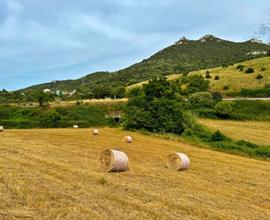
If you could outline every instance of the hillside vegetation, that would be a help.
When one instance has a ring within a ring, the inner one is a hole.
[[[218,120],[200,119],[199,121],[203,124],[214,130],[219,130],[228,136],[238,140],[242,140],[242,139],[258,144],[265,145],[270,147],[270,123],[268,122],[262,122],[248,121],[242,122],[236,121],[222,120]]]
[[[100,130],[100,136],[92,136],[90,130],[86,129],[10,130],[0,133],[0,149],[1,153],[0,172],[0,219],[127,219],[213,219],[232,220],[236,219],[265,220],[269,218],[270,164],[266,161],[261,161],[200,148],[180,142],[142,135],[137,133],[125,132],[119,129],[104,128]],[[98,158],[101,151],[111,147],[122,150],[128,154],[130,163],[130,170],[123,173],[105,173],[100,170]],[[176,151],[184,152],[191,158],[191,166],[189,170],[182,172],[171,171],[165,168],[165,159],[168,154]],[[121,142],[122,137],[128,134],[134,137],[134,143],[127,145]]]
[[[168,75],[178,73],[186,73],[197,70],[220,66],[227,66],[231,64],[250,59],[263,56],[270,50],[270,46],[266,44],[256,42],[252,40],[240,43],[223,40],[210,35],[208,35],[198,40],[193,40],[181,39],[173,45],[160,51],[149,58],[122,70],[111,73],[107,72],[99,72],[88,75],[80,79],[72,80],[56,81],[26,88],[26,90],[39,90],[47,88],[54,90],[58,89],[69,90],[79,88],[86,89],[90,94],[96,86],[101,86],[103,87],[120,85],[127,86],[152,78],[155,76]]]
[[[266,84],[270,84],[270,57],[255,59],[235,64],[228,67],[220,67],[207,70],[203,70],[192,72],[189,74],[197,74],[202,75],[206,77],[206,72],[209,71],[211,78],[209,78],[210,82],[211,90],[214,91],[219,91],[224,93],[231,92],[237,92],[244,88],[245,89],[253,89],[264,88]],[[254,73],[248,73],[244,72],[249,68],[254,68]],[[260,79],[256,79],[259,74],[263,77]],[[220,80],[215,80],[215,76],[219,76]],[[241,66],[243,66],[243,70],[241,72]],[[226,90],[225,86],[229,86]]]
[[[262,57],[264,58],[259,58],[246,61],[234,64],[227,67],[219,67],[204,69],[197,71],[193,71],[188,74],[191,75],[201,75],[205,77],[208,72],[211,78],[206,78],[206,79],[210,81],[210,91],[218,91],[225,94],[229,94],[231,92],[238,92],[242,89],[262,89],[266,87],[270,84],[270,57]],[[129,90],[136,87],[140,87],[144,84],[148,83],[148,81],[144,81],[142,82],[128,86],[127,89]],[[173,74],[166,77],[170,80],[176,80],[182,77],[182,74]],[[244,73],[249,68],[254,68],[254,73]],[[258,74],[263,78],[257,79]],[[241,72],[241,66],[243,66],[243,70]],[[215,79],[218,75],[219,79]]]

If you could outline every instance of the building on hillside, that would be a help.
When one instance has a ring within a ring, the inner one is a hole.
[[[46,93],[51,93],[51,90],[49,89],[43,89],[43,92]]]

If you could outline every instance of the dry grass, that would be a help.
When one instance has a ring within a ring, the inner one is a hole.
[[[239,91],[243,88],[249,89],[264,88],[265,84],[270,82],[270,57],[263,57],[265,58],[260,58],[247,61],[241,63],[237,63],[232,66],[226,67],[221,67],[213,68],[197,71],[191,72],[190,75],[196,75],[198,74],[204,76],[207,70],[210,71],[212,78],[207,80],[210,80],[211,89],[212,91],[229,92],[234,92]],[[251,74],[247,74],[243,71],[244,72],[240,72],[236,67],[240,64],[245,66],[245,71],[249,67],[255,68],[255,72]],[[140,87],[144,84],[148,83],[148,81],[144,81],[127,87],[127,89],[131,89],[136,87]],[[182,76],[179,74],[173,74],[166,77],[170,80],[175,80],[180,78]],[[257,81],[256,77],[260,73],[263,77],[263,79]],[[229,90],[224,91],[223,87],[226,85],[229,86]],[[214,80],[214,76],[219,76],[221,80]],[[261,71],[262,66],[267,70]]]
[[[261,161],[195,147],[180,142],[123,131],[119,129],[103,128],[98,136],[92,136],[90,130],[83,129],[9,130],[0,134],[0,219],[143,219],[261,219],[269,219],[270,213],[270,162]],[[109,147],[122,150],[128,154],[130,162],[130,171],[121,173],[104,173],[99,168],[99,153]],[[176,151],[185,152],[191,158],[191,166],[188,171],[180,172],[171,171],[165,168],[167,155]],[[131,135],[136,141],[132,144],[126,144],[121,142],[122,135]]]
[[[224,92],[223,87],[226,85],[230,87],[228,91],[232,92],[239,91],[243,88],[249,89],[264,88],[265,84],[270,82],[270,60],[269,56],[264,58],[261,58],[247,61],[240,63],[235,64],[231,66],[223,68],[221,67],[210,69],[209,70],[212,77],[210,80],[211,90],[216,91]],[[236,67],[240,64],[245,66],[244,70],[250,67],[254,68],[255,72],[251,74],[247,74],[243,71],[244,72],[240,72]],[[202,71],[196,71],[190,74],[199,74],[205,76],[206,70],[200,70]],[[257,80],[256,77],[260,73],[264,78],[260,80]],[[214,76],[219,76],[221,80],[214,80]],[[261,71],[262,66],[267,70]]]
[[[261,145],[265,145],[270,146],[270,122],[247,121],[242,122],[238,121],[218,120],[200,119],[200,122],[205,125],[214,130],[219,130],[225,134],[226,135],[238,140],[242,139],[256,143]]]

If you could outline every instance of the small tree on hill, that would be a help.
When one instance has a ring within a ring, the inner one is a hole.
[[[41,91],[37,93],[36,92],[35,99],[39,104],[41,108],[42,107],[43,107],[47,104],[50,99],[49,95],[48,94]]]
[[[207,92],[197,92],[199,93],[194,93],[189,96],[188,103],[190,109],[203,108],[212,108],[214,104],[211,93]]]
[[[245,72],[246,73],[250,74],[248,73],[254,73],[255,72],[254,68],[249,67]]]
[[[233,109],[230,103],[228,102],[223,101],[218,103],[217,103],[214,108],[218,117],[223,118],[228,118],[231,113],[232,113]]]

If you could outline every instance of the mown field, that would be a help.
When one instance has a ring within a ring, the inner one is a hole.
[[[242,121],[218,120],[200,119],[200,123],[204,124],[205,125],[214,130],[219,130],[225,134],[226,135],[234,139],[239,140],[243,139],[258,144],[263,145],[270,146],[270,122],[247,121]]]
[[[7,130],[0,134],[0,219],[161,219],[258,219],[263,220],[269,219],[270,213],[270,162],[252,159],[209,150],[176,141],[129,132],[120,129],[102,128],[100,136],[92,136],[89,129],[57,129]],[[121,149],[129,155],[130,163],[130,171],[122,173],[105,173],[100,170],[99,163],[99,153],[106,148]],[[165,166],[165,159],[168,154],[176,151],[185,152],[191,158],[191,166],[188,171],[178,172],[168,170]],[[121,140],[122,136],[128,134],[133,135],[134,143],[125,145]]]

